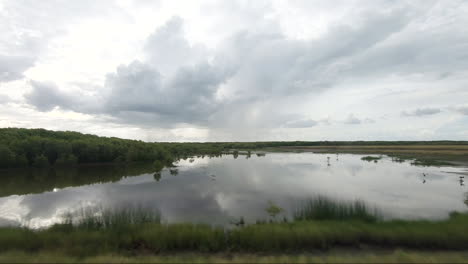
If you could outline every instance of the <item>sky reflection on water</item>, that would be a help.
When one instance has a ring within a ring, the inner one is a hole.
[[[289,216],[300,201],[319,195],[345,200],[360,199],[380,209],[387,218],[415,218],[440,219],[448,216],[450,211],[464,211],[468,209],[464,201],[467,187],[462,185],[459,174],[453,173],[466,171],[466,169],[447,167],[419,167],[410,165],[409,162],[397,163],[386,157],[376,163],[361,160],[362,155],[342,154],[286,153],[269,153],[263,157],[239,155],[236,160],[230,154],[219,158],[200,158],[181,160],[175,169],[162,171],[160,179],[155,173],[142,174],[138,176],[124,177],[117,181],[104,183],[97,183],[75,187],[54,188],[50,191],[36,194],[12,195],[0,198],[0,225],[25,224],[34,227],[46,226],[60,221],[64,213],[76,211],[92,206],[110,207],[127,206],[142,206],[149,209],[159,210],[165,222],[200,222],[221,225],[226,225],[242,216],[249,222],[267,218],[266,208],[270,200],[285,209],[284,216]]]

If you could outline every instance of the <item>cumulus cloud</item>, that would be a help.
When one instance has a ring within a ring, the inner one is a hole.
[[[81,93],[81,91],[67,91],[61,90],[54,82],[43,82],[31,80],[30,84],[33,89],[24,95],[26,102],[31,105],[39,111],[46,112],[53,110],[56,106],[64,110],[70,110],[83,113],[98,113],[103,105],[99,104],[100,100],[99,96],[89,96]]]
[[[404,111],[400,114],[403,116],[409,117],[414,116],[419,117],[432,115],[437,114],[441,112],[441,109],[437,108],[419,108],[414,110],[407,112],[409,111]]]
[[[201,122],[208,117],[214,111],[218,108],[215,96],[219,85],[225,80],[226,76],[223,72],[208,64],[200,64],[190,67],[179,68],[175,74],[170,78],[163,78],[160,73],[143,63],[136,61],[128,65],[120,66],[115,73],[108,75],[106,81],[106,87],[109,91],[107,96],[104,98],[105,102],[103,111],[116,116],[123,112],[145,113],[158,120],[163,120],[174,123],[183,122],[190,122],[194,123]]]
[[[186,38],[184,28],[184,21],[181,17],[175,16],[170,19],[162,26],[157,29],[147,38],[144,49],[147,56],[145,61],[156,68],[164,75],[171,75],[181,67],[206,61],[208,55],[204,46],[200,44],[190,44]]]
[[[29,104],[34,106],[37,110],[42,111],[49,111],[56,107],[56,106],[65,108],[69,108],[74,103],[74,99],[69,95],[59,90],[55,84],[51,82],[43,82],[31,81],[32,91],[25,95],[26,100]]]
[[[391,115],[388,97],[406,99],[391,101],[403,104],[391,110],[405,116],[432,116],[442,111],[436,108],[417,108],[425,98],[431,99],[424,105],[445,105],[449,103],[437,101],[444,96],[446,102],[455,97],[446,90],[461,91],[460,85],[466,78],[468,52],[465,47],[468,40],[465,27],[467,4],[462,1],[451,2],[410,0],[401,2],[379,1],[357,6],[346,1],[334,5],[301,2],[287,3],[286,8],[297,11],[298,17],[294,17],[278,8],[277,3],[255,4],[236,2],[196,6],[205,17],[187,17],[187,12],[161,16],[167,21],[160,20],[138,35],[142,38],[130,43],[140,53],[125,60],[118,60],[104,70],[107,74],[91,77],[87,89],[73,89],[65,82],[32,78],[31,89],[24,97],[26,102],[40,111],[47,112],[55,108],[102,116],[111,122],[156,128],[176,128],[182,125],[209,130],[214,134],[220,130],[233,130],[232,134],[242,135],[266,129],[285,128],[306,128],[324,124],[331,129],[337,124],[367,124],[384,115]],[[22,47],[0,42],[0,68],[0,82],[23,78],[26,70],[36,64],[38,57],[50,39],[69,28],[49,26],[63,21],[80,23],[77,16],[84,13],[94,15],[98,9],[106,10],[104,18],[114,13],[132,23],[138,20],[137,16],[130,17],[135,10],[126,11],[113,2],[86,5],[57,1],[57,7],[33,2],[37,10],[48,8],[62,12],[55,18],[41,18],[18,1],[19,4],[8,3],[8,21],[12,18],[16,6],[23,17],[29,15],[37,25],[26,22],[22,27],[42,32],[19,41]],[[300,28],[312,24],[315,7],[329,15],[332,22],[325,24],[313,35],[301,34]],[[323,116],[330,116],[338,122],[323,121]],[[86,64],[69,68],[75,73]],[[291,17],[298,25],[287,25]],[[333,6],[342,6],[336,15]],[[63,7],[76,7],[76,13]],[[28,44],[34,52],[26,53]],[[85,77],[81,82],[83,87],[87,81]],[[117,41],[126,40],[123,34]],[[390,118],[379,122],[393,122]],[[11,56],[10,50],[18,51]]]

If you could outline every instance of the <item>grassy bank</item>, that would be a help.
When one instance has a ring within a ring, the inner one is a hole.
[[[309,252],[313,250],[327,250],[337,248],[360,248],[364,245],[389,249],[401,248],[412,249],[468,250],[468,214],[452,214],[449,219],[441,221],[368,221],[357,218],[344,219],[304,220],[296,220],[288,222],[268,222],[237,227],[228,229],[206,225],[185,223],[175,224],[164,224],[159,221],[159,217],[153,217],[149,214],[134,215],[135,218],[116,214],[108,216],[96,215],[92,218],[86,217],[74,223],[69,222],[55,225],[50,228],[41,230],[7,227],[0,228],[0,252],[24,251],[30,254],[39,254],[43,252],[57,252],[63,255],[77,257],[84,257],[115,254],[131,255],[140,254],[153,254],[183,252],[214,253],[218,252],[261,253],[290,252]]]
[[[290,254],[262,254],[240,253],[220,253],[210,254],[194,253],[160,254],[156,255],[150,254],[145,254],[134,256],[112,254],[84,257],[76,257],[54,252],[31,253],[14,251],[0,253],[0,263],[465,263],[468,258],[468,251],[435,251],[393,250],[389,251],[375,250],[347,251],[339,250],[324,253],[322,252]]]

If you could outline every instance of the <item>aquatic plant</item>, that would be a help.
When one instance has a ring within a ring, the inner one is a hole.
[[[350,220],[355,219],[367,221],[375,221],[381,218],[380,212],[376,209],[371,210],[365,202],[359,200],[353,201],[339,201],[323,196],[318,196],[304,201],[295,209],[293,215],[295,220],[301,221],[304,220]]]
[[[269,205],[265,210],[269,215],[271,217],[274,219],[276,219],[276,216],[282,212],[284,211],[284,209],[280,207],[271,201],[268,202]]]
[[[365,156],[360,159],[366,161],[370,162],[373,161],[375,162],[383,158],[382,157],[382,156]]]

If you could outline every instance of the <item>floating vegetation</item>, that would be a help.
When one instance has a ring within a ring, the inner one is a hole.
[[[382,156],[365,156],[360,159],[366,161],[370,162],[372,161],[377,162],[377,161],[382,159]]]

